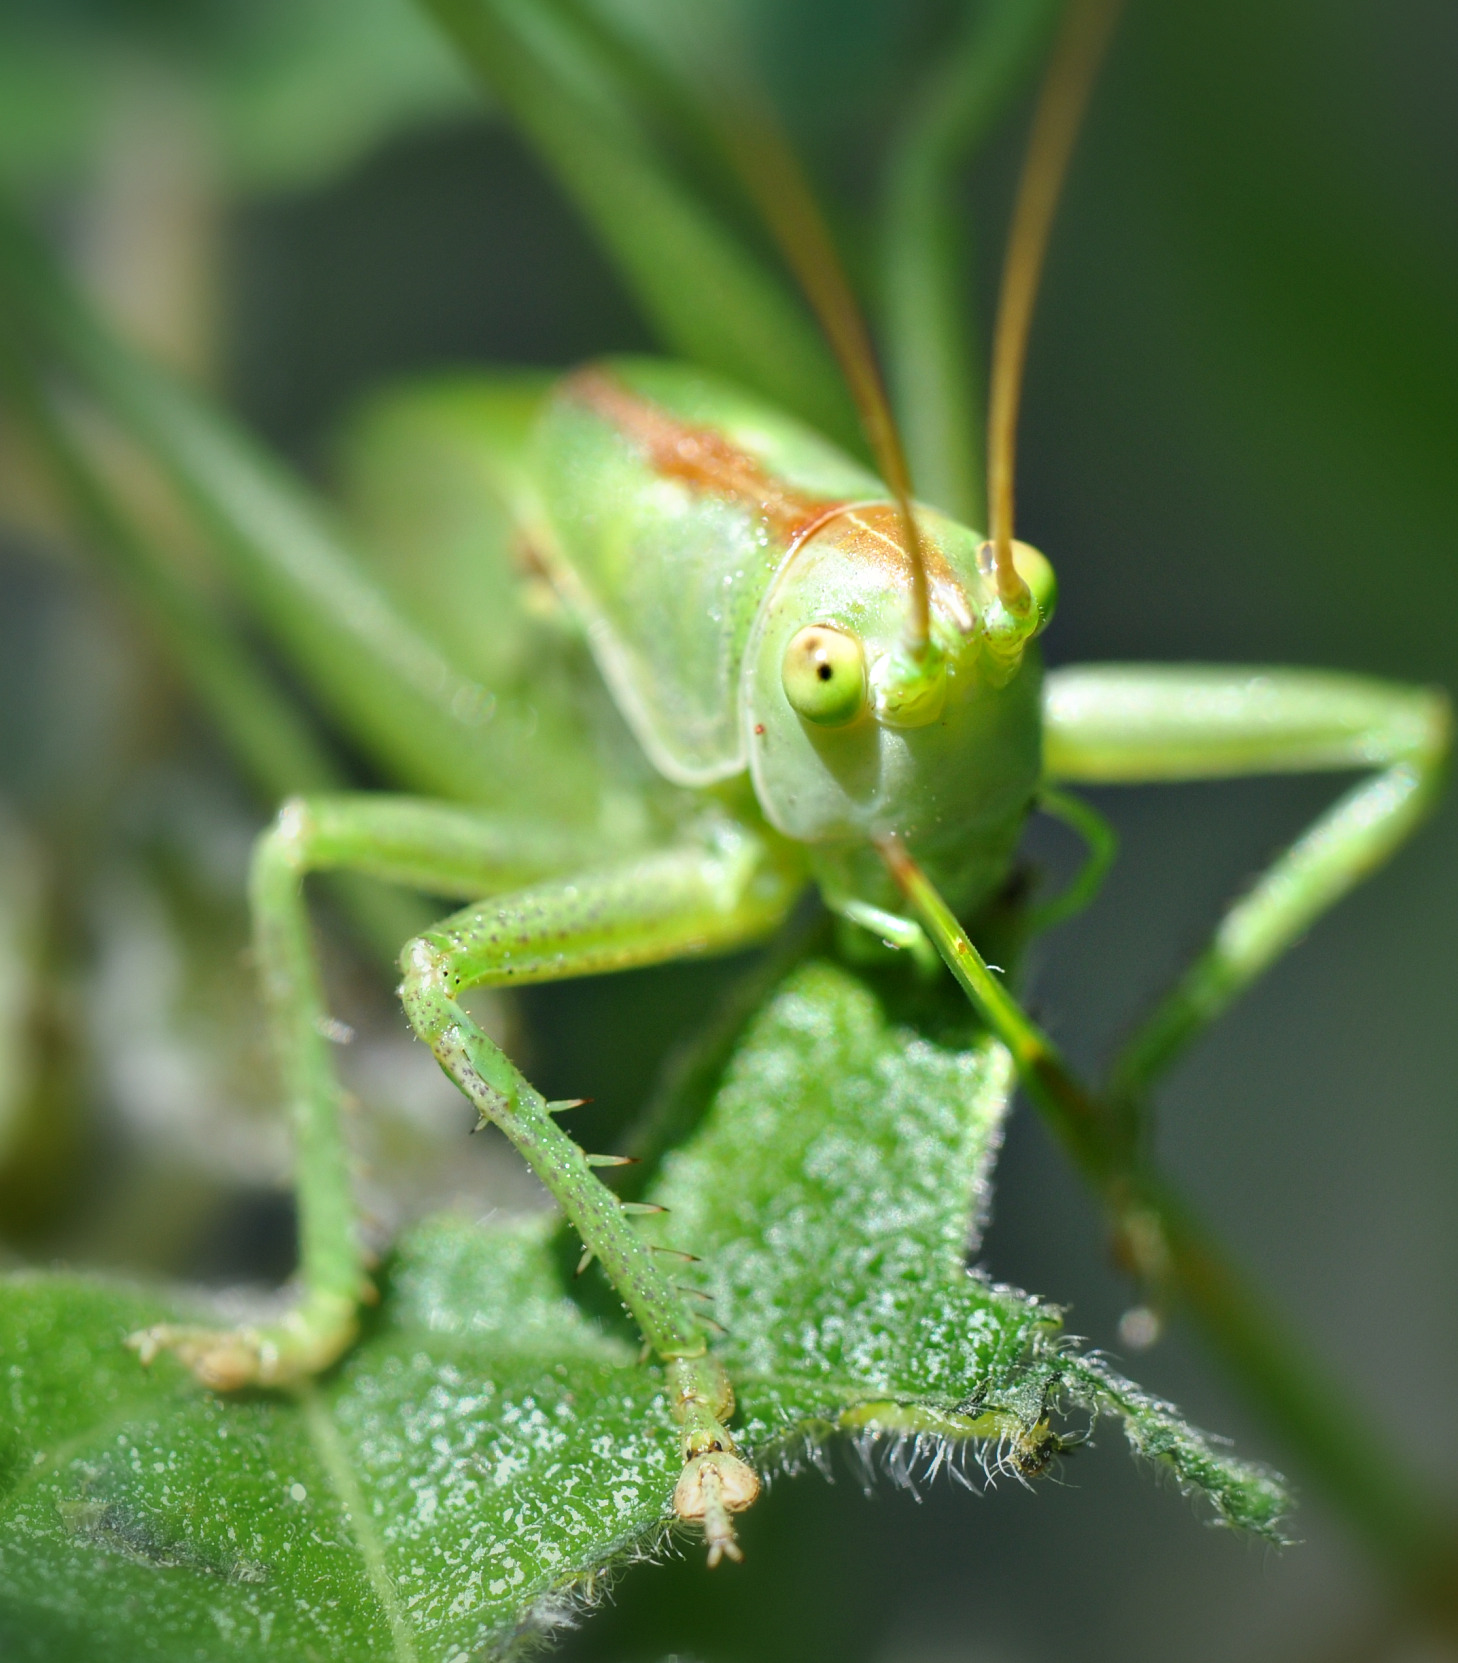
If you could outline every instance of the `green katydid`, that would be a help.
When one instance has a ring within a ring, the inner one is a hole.
[[[793,420],[701,372],[667,363],[619,360],[570,375],[528,410],[514,392],[501,394],[494,457],[532,575],[548,579],[564,616],[585,632],[603,679],[651,767],[673,788],[611,863],[520,817],[413,799],[325,796],[290,801],[256,851],[253,888],[259,955],[297,1135],[303,1298],[277,1327],[242,1332],[154,1329],[133,1340],[144,1359],[167,1347],[216,1388],[289,1383],[330,1365],[350,1343],[368,1280],[356,1236],[324,1011],[299,885],[308,872],[354,870],[471,902],[404,948],[402,998],[413,1026],[483,1119],[501,1127],[553,1193],[666,1367],[685,1457],[674,1510],[704,1526],[712,1559],[735,1552],[731,1514],[753,1501],[758,1480],[733,1451],[731,1385],[712,1357],[710,1325],[675,1285],[670,1260],[642,1245],[628,1214],[543,1099],[472,1020],[457,996],[465,989],[589,974],[763,942],[813,882],[832,911],[898,949],[939,952],[1016,1059],[1031,1090],[1044,1090],[1057,1054],[978,954],[962,927],[1004,882],[1027,816],[1040,802],[1059,811],[1058,784],[1183,779],[1275,771],[1373,769],[1228,912],[1211,945],[1124,1055],[1119,1088],[1136,1097],[1189,1038],[1411,830],[1432,797],[1448,742],[1448,708],[1437,694],[1299,672],[1106,666],[1041,674],[1036,638],[1051,617],[1055,590],[1048,562],[1011,536],[1011,465],[1017,382],[1042,243],[1094,54],[1074,41],[1050,81],[1013,237],[994,374],[993,523],[987,539],[910,500],[908,482],[866,358],[854,339],[838,343],[861,379],[884,481]]]

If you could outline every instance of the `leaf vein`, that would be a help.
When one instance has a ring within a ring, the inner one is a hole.
[[[298,1396],[314,1449],[349,1522],[350,1529],[365,1566],[367,1578],[384,1611],[390,1628],[397,1663],[420,1663],[413,1628],[385,1562],[384,1545],[374,1524],[344,1441],[317,1389],[310,1385],[299,1389]]]

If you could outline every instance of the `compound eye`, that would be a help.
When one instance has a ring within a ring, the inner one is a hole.
[[[800,716],[821,726],[843,726],[855,720],[866,707],[866,671],[862,645],[855,636],[830,625],[814,625],[798,630],[787,647],[782,669],[782,682],[787,699]]]

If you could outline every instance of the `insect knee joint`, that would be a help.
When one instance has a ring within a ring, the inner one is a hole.
[[[266,836],[268,842],[289,868],[301,874],[307,869],[315,826],[307,799],[295,796],[288,799],[282,804],[272,826]]]
[[[726,1421],[733,1415],[735,1404],[733,1388],[725,1370],[712,1356],[702,1355],[694,1358],[676,1357],[670,1366],[669,1375],[675,1416],[685,1424],[692,1418],[701,1418],[715,1423]]]
[[[415,937],[402,950],[400,961],[403,977],[398,993],[408,1007],[414,1003],[430,1002],[450,996],[451,975],[447,953],[425,937]]]

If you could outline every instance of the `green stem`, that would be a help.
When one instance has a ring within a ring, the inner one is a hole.
[[[1457,1630],[1458,1536],[1451,1513],[1419,1484],[1397,1475],[1392,1450],[1370,1444],[1359,1431],[1370,1417],[1322,1383],[1320,1366],[1290,1336],[1290,1330],[1223,1256],[1215,1242],[1171,1186],[1141,1160],[1116,1108],[1093,1096],[1073,1074],[1051,1039],[1026,1015],[987,965],[925,874],[899,843],[889,839],[880,846],[884,860],[971,1001],[1014,1055],[1023,1084],[1071,1159],[1108,1207],[1138,1273],[1178,1298],[1237,1380],[1356,1528],[1408,1597],[1430,1616]]]
[[[1054,0],[992,0],[974,9],[961,35],[908,104],[911,115],[890,151],[883,187],[882,224],[885,344],[893,397],[918,495],[968,525],[985,526],[981,369],[969,323],[970,251],[957,189],[966,166],[1036,60],[1059,8]]]

